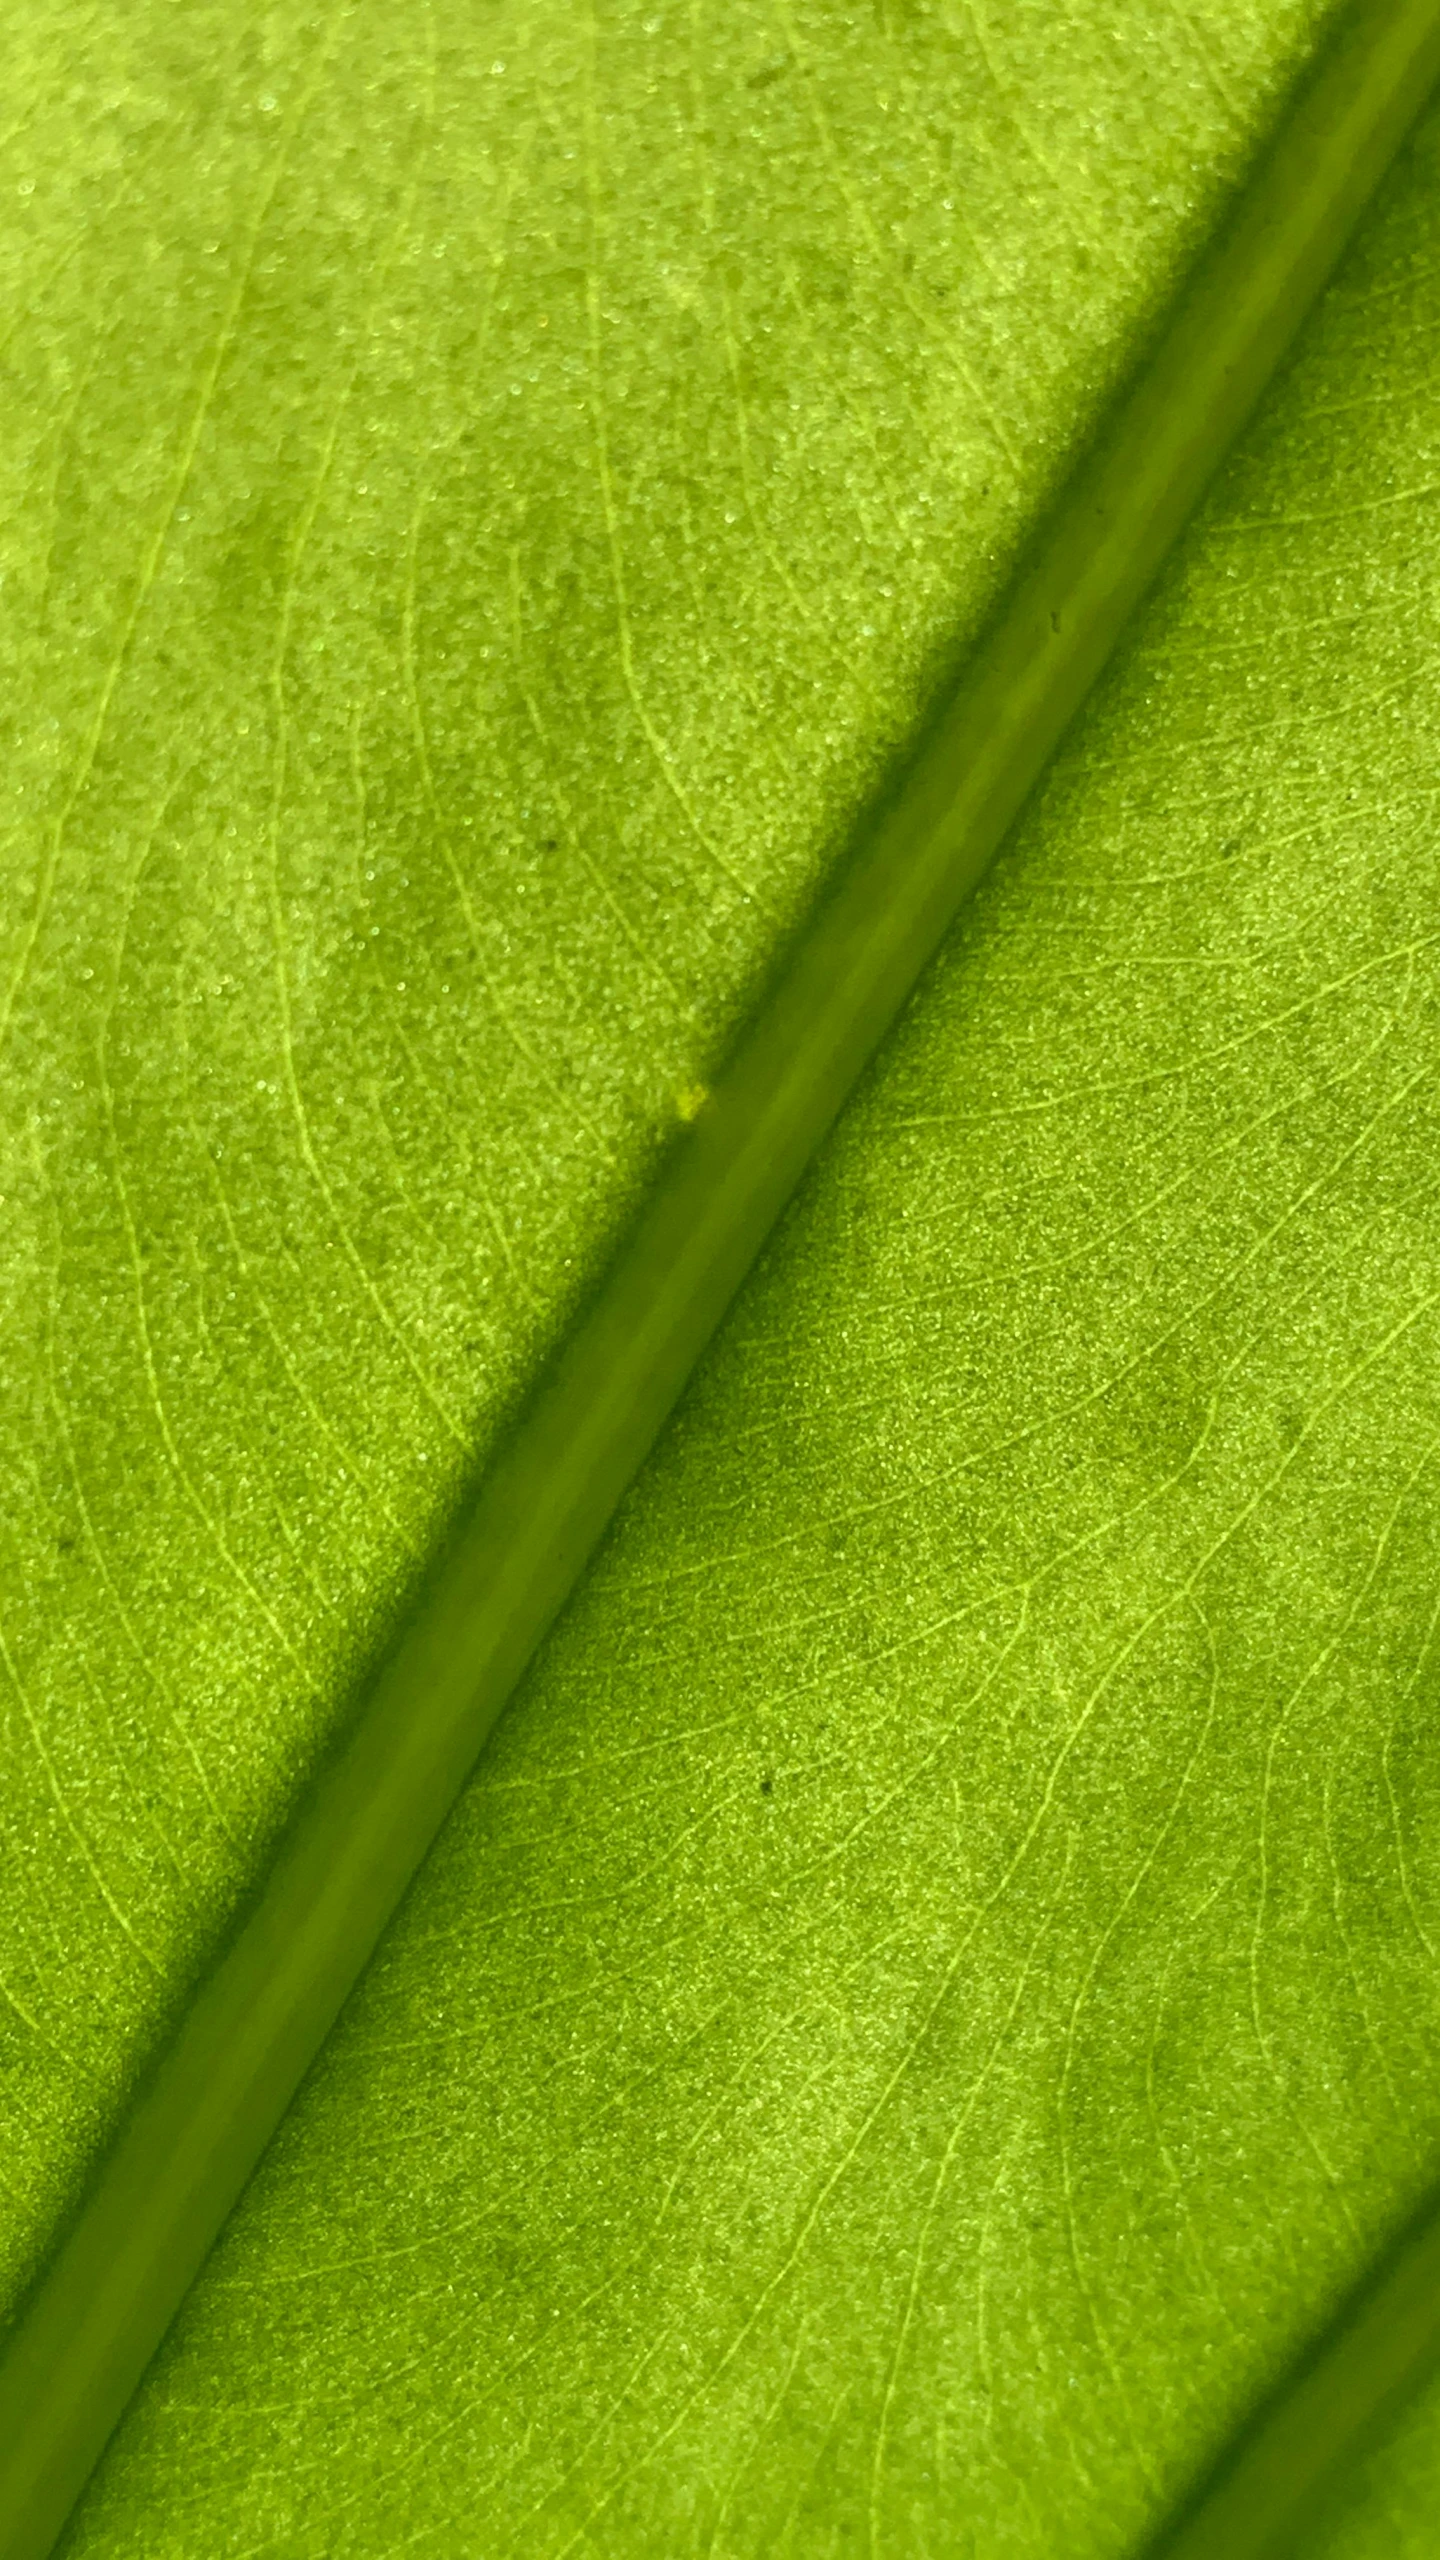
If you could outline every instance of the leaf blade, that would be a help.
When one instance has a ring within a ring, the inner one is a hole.
[[[1196,498],[1283,353],[1440,65],[1440,11],[1426,3],[1371,13],[1324,64],[1270,156],[1230,235],[1187,298],[1141,382],[1075,486],[924,755],[797,955],[647,1206],[635,1235],[450,1545],[337,1756],[296,1818],[250,1915],[180,2028],[16,2338],[0,2380],[0,2440],[16,2449],[0,2475],[7,2552],[43,2554],[52,2541],[212,2242],[439,1829],[504,1704],[577,1580],[758,1248],[854,1081],[982,870]]]
[[[232,2497],[267,2430],[256,2539],[298,2553],[405,2531],[458,2550],[480,2514],[497,2549],[1053,2548],[1120,2551],[1291,2353],[1427,2172],[1434,2141],[1433,1780],[1417,1747],[1433,1597],[1427,1499],[1435,1453],[1431,758],[1416,718],[1431,634],[1399,491],[1434,451],[1433,129],[1392,199],[971,920],[846,1121],[548,1656],[198,2295],[81,2522],[96,2548],[183,2548]],[[299,2419],[277,2416],[279,2374],[319,2376]]]
[[[1256,134],[1326,11],[1302,6],[1226,16],[1223,100],[1184,13],[1132,66],[1106,16],[1067,61],[1045,13],[994,33],[988,63],[949,17],[826,51],[827,14],[791,13],[793,68],[755,92],[729,74],[761,11],[659,52],[642,22],[509,11],[503,50],[478,52],[469,9],[441,6],[421,30],[331,13],[74,13],[62,1],[26,19],[4,290],[21,437],[9,457],[17,887],[3,921],[20,1064],[7,1136],[6,1322],[23,1388],[4,1450],[19,1531],[5,1627],[14,1754],[3,1953],[16,2179],[3,2227],[7,2306],[36,2266],[188,1984],[216,1950],[478,1455],[494,1444],[765,972],[781,922],[805,913],[855,806],[912,718],[951,618],[974,619],[1164,278],[1233,182],[1236,133]],[[949,354],[916,282],[968,280]],[[993,244],[1032,242],[1025,334]],[[886,115],[904,99],[913,171],[891,169]],[[928,511],[910,505],[914,452],[931,464]],[[945,204],[958,132],[977,165]],[[896,205],[913,265],[892,290]],[[814,665],[789,648],[801,605]],[[667,526],[699,525],[677,563]]]

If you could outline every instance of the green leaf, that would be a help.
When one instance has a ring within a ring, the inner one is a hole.
[[[894,28],[869,16],[728,14],[724,27],[542,12],[435,10],[417,30],[375,13],[72,11],[28,13],[8,161],[17,229],[7,281],[12,414],[7,685],[14,809],[5,970],[11,1055],[5,1274],[14,1389],[7,1446],[10,1883],[2,1914],[12,2177],[2,2245],[11,2300],[135,2070],[237,1902],[438,1526],[574,1306],[893,744],[911,724],[937,654],[974,623],[1068,450],[1207,224],[1317,18],[1314,8],[1260,8],[1209,39],[1177,8],[1136,64],[1123,9],[1063,38],[1046,11],[989,33],[939,12]]]
[[[1159,2521],[1420,2195],[1438,2154],[1432,1513],[1437,1431],[1433,586],[1415,512],[1435,473],[1438,123],[1430,124],[995,873],[864,1085],[530,1680],[196,2291],[80,2515],[75,2553],[266,2551],[1124,2552]]]
[[[1313,2322],[1425,2160],[1422,2007],[1378,1892],[1333,1945],[1309,1865],[1308,1809],[1270,1798],[1346,1735],[1337,1699],[1400,1715],[1420,1625],[1424,1309],[1409,1306],[1430,1240],[1422,1110],[1424,592],[1386,475],[1424,485],[1423,226],[1399,201],[749,1297],[333,2048],[80,2525],[78,2548],[1119,2546]],[[1182,12],[1152,55],[1048,14],[783,22],[786,41],[737,77],[740,20],[97,32],[90,83],[25,132],[55,249],[16,328],[48,476],[18,516],[17,771],[39,812],[13,932],[28,1115],[14,1148],[20,1313],[46,1308],[12,1468],[24,1491],[6,1972],[31,2132],[8,2233],[15,2284],[269,1851],[452,1508],[691,1108],[947,655],[974,628],[1078,435],[1189,257],[1316,15],[1228,19],[1221,73]],[[1406,1895],[1422,1900],[1420,1773],[1381,1755]],[[1380,1818],[1361,1785],[1335,1876],[1364,1882]],[[1234,1926],[1259,1893],[1242,2053]],[[1387,2145],[1352,2044],[1403,2096]]]
[[[7,703],[13,816],[3,962],[11,1062],[6,1150],[8,1842],[1,1934],[11,2173],[0,2258],[12,2302],[181,1993],[215,1946],[443,1522],[596,1270],[955,639],[973,627],[1067,454],[1207,226],[1321,13],[1262,6],[1209,33],[1176,6],[1135,59],[1120,6],[1066,35],[1043,10],[994,31],[962,15],[728,11],[723,24],[541,10],[385,12],[72,9],[27,12],[9,142]]]

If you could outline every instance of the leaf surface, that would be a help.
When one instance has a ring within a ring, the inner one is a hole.
[[[80,2515],[74,2553],[321,2552],[1124,2553],[1160,2518],[1414,2201],[1440,2153],[1433,1513],[1437,1442],[1435,596],[1417,513],[1436,475],[1440,124],[1430,123],[1005,857],[855,1101],[507,1722],[217,2254]],[[1377,2474],[1353,2560],[1404,2553]]]
[[[5,1887],[0,1902],[8,2178],[0,2268],[13,2303],[158,2038],[242,1900],[449,1511],[561,1332],[948,655],[975,628],[1061,468],[1218,211],[1327,13],[1309,0],[1246,8],[878,12],[830,5],[642,15],[514,6],[410,12],[120,9],[50,0],[18,32],[2,294],[15,430],[5,463],[7,773],[5,1299]]]

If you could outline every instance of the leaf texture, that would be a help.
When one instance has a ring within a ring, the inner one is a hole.
[[[977,625],[1058,474],[1219,209],[1328,13],[1317,5],[1150,9],[747,7],[716,13],[463,8],[173,12],[47,0],[18,31],[0,290],[15,429],[5,461],[7,877],[3,927],[5,1086],[5,1886],[0,1906],[8,2176],[0,2270],[13,2303],[167,2022],[244,1896],[451,1507],[555,1342],[947,657]]]
[[[1418,513],[1436,475],[1440,124],[1430,123],[1000,866],[869,1077],[533,1675],[194,2296],[76,2524],[78,2555],[321,2552],[1123,2554],[1150,2528],[1409,2208],[1439,2157],[1433,1499],[1437,1446],[1435,599]],[[1423,2412],[1332,2560],[1418,2552]]]

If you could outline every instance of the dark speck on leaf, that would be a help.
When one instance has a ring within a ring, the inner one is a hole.
[[[773,1779],[767,1776],[760,1779],[760,1789],[762,1794],[768,1797],[773,1794]]]
[[[783,76],[790,67],[790,55],[781,54],[769,60],[747,78],[746,85],[752,92],[764,89]]]

